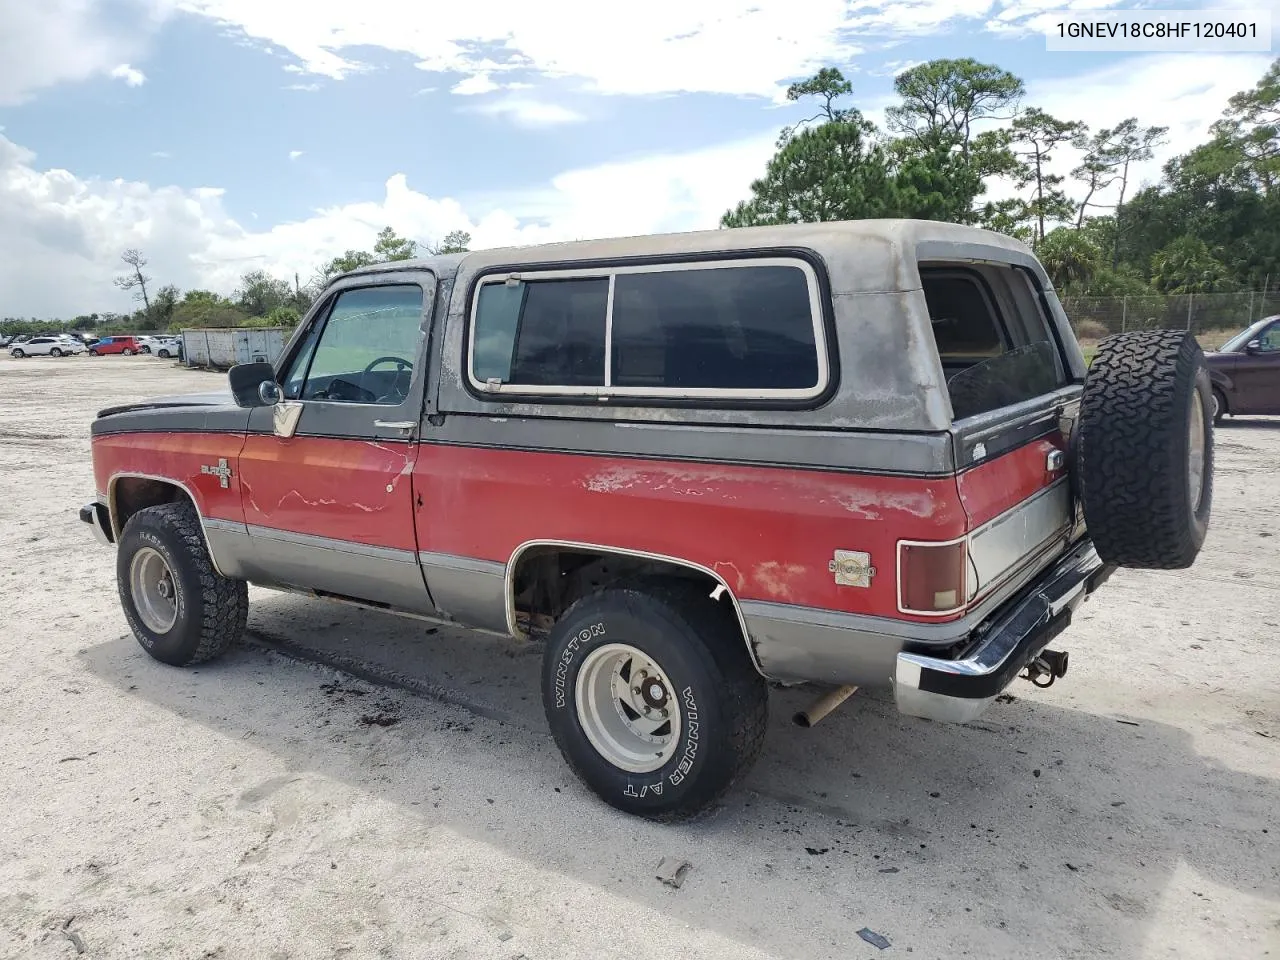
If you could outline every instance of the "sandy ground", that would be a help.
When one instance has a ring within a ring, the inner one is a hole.
[[[727,958],[1280,957],[1280,522],[1274,509],[1280,471],[1280,421],[1236,422],[1217,432],[1218,479],[1211,539],[1194,570],[1178,573],[1120,572],[1058,645],[1072,651],[1070,676],[1045,692],[1021,682],[977,724],[957,728],[900,718],[886,701],[860,694],[812,731],[789,725],[800,693],[777,695],[765,754],[749,778],[714,815],[691,825],[664,828],[619,815],[599,803],[566,772],[543,726],[536,690],[537,650],[316,601],[252,590],[251,643],[214,665],[188,673],[151,662],[129,635],[117,603],[112,551],[98,546],[75,513],[93,494],[87,427],[94,410],[122,399],[207,389],[216,377],[149,358],[0,361],[0,580],[6,617],[0,679],[0,957],[317,958]],[[693,863],[682,889],[667,889],[653,874],[666,855]],[[347,672],[281,654],[300,645]],[[884,954],[856,936],[866,926],[892,942]]]

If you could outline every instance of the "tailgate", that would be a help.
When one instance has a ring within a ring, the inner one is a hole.
[[[956,431],[957,483],[962,505],[969,522],[969,605],[1025,583],[1062,553],[1075,532],[1078,514],[1071,476],[1071,440],[1079,407],[1078,392],[1072,391],[1065,397],[1047,397],[1020,413],[1005,409],[1001,422],[976,425]]]

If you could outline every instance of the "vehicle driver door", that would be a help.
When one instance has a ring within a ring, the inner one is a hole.
[[[1239,407],[1231,412],[1263,415],[1280,413],[1280,320],[1264,328],[1237,359],[1232,370]]]
[[[240,463],[243,506],[251,544],[250,581],[305,589],[422,613],[435,612],[417,560],[411,471],[415,460],[427,364],[425,348],[436,290],[435,276],[423,270],[347,278],[331,289],[308,318],[304,335],[296,337],[276,367],[280,401],[253,409]]]

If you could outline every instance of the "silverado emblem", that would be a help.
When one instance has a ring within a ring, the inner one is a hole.
[[[872,565],[869,553],[852,551],[836,550],[833,559],[829,562],[828,569],[834,576],[835,583],[840,586],[870,587],[871,578],[877,573]]]
[[[229,488],[229,479],[233,475],[226,458],[220,458],[216,466],[211,466],[206,464],[201,466],[201,474],[208,475],[212,475],[218,477],[222,488]]]

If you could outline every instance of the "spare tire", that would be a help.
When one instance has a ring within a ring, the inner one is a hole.
[[[1102,340],[1085,381],[1080,412],[1079,488],[1086,524],[1101,560],[1128,568],[1183,569],[1193,564],[1204,542],[1211,510],[1213,463],[1212,390],[1201,347],[1188,331],[1157,330],[1116,335]]]

